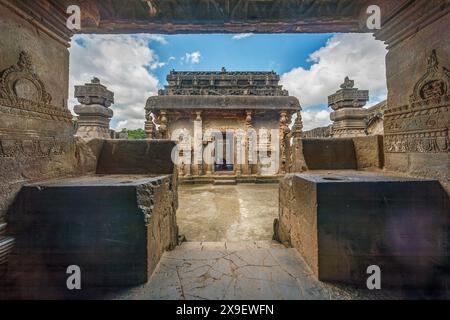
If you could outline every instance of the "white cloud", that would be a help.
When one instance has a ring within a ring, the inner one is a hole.
[[[281,83],[290,93],[298,98],[302,106],[305,129],[329,124],[325,110],[312,110],[311,108],[320,105],[326,105],[328,96],[338,90],[346,75],[355,81],[355,87],[369,90],[371,99],[368,105],[372,105],[386,99],[387,94],[386,83],[385,58],[387,51],[383,43],[374,39],[371,34],[339,34],[331,38],[325,46],[310,55],[310,59],[313,63],[309,69],[295,68],[281,76]]]
[[[253,36],[253,33],[239,33],[241,34],[237,34],[232,37],[233,40],[239,40],[247,38]]]
[[[115,94],[115,103],[112,107],[114,114],[114,122],[118,124],[114,129],[120,129],[124,127],[130,129],[143,128],[146,101],[149,96],[157,94],[159,84],[157,77],[150,73],[148,69],[153,70],[166,64],[159,61],[158,57],[149,46],[153,40],[163,44],[167,42],[164,37],[156,35],[83,35],[75,37],[70,50],[70,99],[69,104],[71,109],[78,103],[73,97],[75,85],[81,85],[89,81],[95,76]]]
[[[318,127],[322,127],[327,126],[331,124],[330,115],[330,111],[324,110],[317,111],[313,110],[304,110],[300,113],[302,114],[302,119],[304,126],[304,130],[307,131]]]
[[[182,63],[183,62],[185,62],[188,64],[197,64],[199,63],[201,58],[201,54],[200,51],[196,51],[191,53],[186,53],[185,56],[181,58]]]

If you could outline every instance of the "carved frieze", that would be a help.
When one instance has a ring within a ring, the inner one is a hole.
[[[26,51],[21,51],[18,61],[15,65],[11,66],[0,72],[0,112],[29,117],[33,117],[63,121],[70,121],[72,117],[68,109],[63,108],[57,106],[51,105],[52,99],[51,95],[47,92],[44,83],[34,71],[31,57]]]
[[[74,149],[74,140],[69,137],[65,138],[56,138],[52,137],[40,138],[33,138],[28,138],[17,139],[11,138],[0,138],[0,158],[12,158],[23,157],[27,158],[31,157],[35,158],[39,158],[62,155],[69,153]]]
[[[280,76],[274,72],[264,72],[260,71],[254,72],[243,72],[239,71],[231,72],[223,68],[221,71],[202,71],[198,72],[188,71],[177,71],[173,70],[168,74],[167,79],[168,85],[163,90],[159,90],[158,94],[162,96],[183,95],[242,95],[265,96],[288,96],[288,92],[279,85]]]
[[[450,151],[449,127],[450,127],[450,71],[444,67],[440,68],[435,50],[434,49],[431,54],[427,59],[427,69],[425,73],[418,81],[413,88],[413,92],[410,98],[410,104],[386,110],[384,119],[385,143],[385,152],[398,153],[444,153]]]

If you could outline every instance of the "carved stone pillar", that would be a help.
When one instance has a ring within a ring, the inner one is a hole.
[[[244,174],[249,174],[250,176],[253,172],[253,166],[255,166],[251,163],[254,161],[254,157],[255,155],[252,148],[252,142],[254,146],[254,142],[251,140],[255,138],[251,136],[251,134],[253,129],[252,120],[252,111],[246,111],[245,125],[247,132],[246,131],[245,146],[245,163],[242,167],[242,170]]]
[[[298,112],[294,124],[292,128],[292,137],[293,139],[291,148],[290,157],[289,171],[293,173],[294,172],[302,172],[307,170],[306,162],[304,158],[303,151],[302,137],[303,135],[302,128],[303,130],[303,124],[300,110]]]
[[[201,111],[196,111],[196,118],[194,122],[193,153],[193,165],[192,167],[194,175],[203,175],[203,133]]]
[[[168,131],[168,122],[167,113],[165,110],[161,110],[160,112],[159,119],[159,128],[160,138],[163,139],[170,139]]]
[[[240,130],[236,131],[234,137],[235,141],[234,146],[235,144],[235,155],[234,159],[236,175],[239,177],[241,176],[243,172],[243,168],[246,163],[246,158],[245,154],[246,152],[245,145],[246,137],[245,133]]]
[[[146,114],[145,131],[147,139],[155,139],[156,132],[156,128],[154,123],[153,121],[153,117],[150,111],[146,111]]]
[[[99,78],[93,78],[91,82],[81,86],[75,86],[75,97],[81,105],[74,106],[74,111],[78,116],[78,127],[76,135],[84,139],[93,139],[97,138],[106,139],[110,139],[110,131],[109,124],[114,112],[109,108],[114,101],[114,94],[101,84]]]
[[[396,16],[383,23],[382,29],[375,32],[376,39],[385,41],[389,50],[386,56],[386,78],[388,90],[387,109],[384,116],[384,135],[385,169],[431,179],[438,179],[450,194],[450,163],[449,159],[450,147],[450,41],[447,30],[450,30],[450,2],[441,0],[438,11],[436,1],[417,0],[409,3],[396,12]]]
[[[286,136],[289,131],[289,129],[287,123],[288,119],[287,112],[285,111],[281,111],[280,113],[279,126],[279,144],[280,142],[279,151],[279,173],[284,174],[286,173],[286,165],[287,159],[286,152],[287,154]]]
[[[342,88],[334,94],[329,96],[328,99],[329,106],[335,111],[330,114],[330,117],[333,122],[332,131],[333,137],[349,137],[366,136],[366,119],[368,115],[368,111],[363,107],[369,99],[369,92],[366,90],[359,90],[354,88],[354,81],[346,77],[344,82],[340,87]]]

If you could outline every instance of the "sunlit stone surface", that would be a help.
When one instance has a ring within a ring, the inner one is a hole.
[[[254,240],[271,240],[273,231],[272,227],[274,218],[278,217],[278,184],[240,184],[232,186],[197,185],[179,185],[179,208],[177,212],[177,220],[179,227],[179,233],[185,235],[188,241],[231,241]]]
[[[187,242],[170,252],[165,253],[148,284],[130,289],[125,289],[120,292],[111,293],[107,298],[124,299],[154,299],[205,300],[273,299],[277,300],[298,299],[330,300],[367,299],[396,299],[404,297],[400,292],[384,290],[380,291],[358,290],[351,287],[329,284],[318,281],[293,247],[288,249],[279,244],[269,241],[253,241],[227,242]]]

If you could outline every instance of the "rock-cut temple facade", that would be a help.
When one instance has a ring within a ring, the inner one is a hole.
[[[293,115],[301,110],[298,99],[289,95],[279,83],[279,75],[274,72],[229,72],[222,67],[221,71],[196,72],[172,71],[167,76],[168,85],[156,95],[149,98],[146,105],[146,132],[149,139],[169,139],[178,141],[178,149],[176,153],[179,175],[184,176],[213,176],[223,174],[239,176],[259,176],[283,174],[288,171],[289,148],[291,133],[289,127]]]

